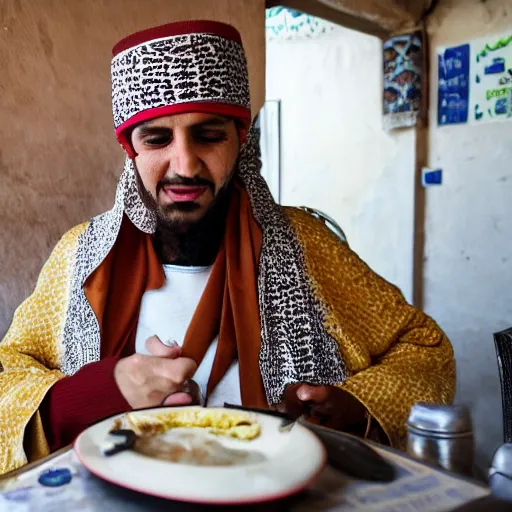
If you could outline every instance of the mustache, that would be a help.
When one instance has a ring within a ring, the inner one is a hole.
[[[199,177],[190,178],[186,177],[178,176],[172,177],[165,177],[157,183],[156,190],[157,196],[163,188],[169,186],[178,185],[182,186],[201,187],[208,187],[215,194],[215,184],[211,181],[207,179]]]

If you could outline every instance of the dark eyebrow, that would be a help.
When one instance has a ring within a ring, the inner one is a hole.
[[[134,133],[136,133],[138,137],[143,137],[151,135],[168,135],[173,132],[169,128],[147,125],[142,125],[135,128]]]
[[[227,124],[232,120],[226,117],[225,117],[216,116],[206,120],[190,126],[190,128],[197,129],[195,128],[210,127],[219,127],[227,125]]]

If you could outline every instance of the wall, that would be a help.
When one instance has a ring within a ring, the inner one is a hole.
[[[281,198],[283,204],[315,207],[333,217],[345,231],[350,244],[373,269],[401,288],[409,300],[411,299],[414,142],[414,130],[408,130],[390,135],[382,130],[382,57],[381,42],[377,38],[337,26],[332,31],[315,39],[283,41],[270,41],[267,45],[266,99],[281,99]]]
[[[428,190],[427,203],[425,290],[425,306],[447,332],[455,348],[458,367],[458,401],[472,407],[478,442],[478,460],[482,466],[488,464],[496,447],[503,441],[500,388],[492,333],[512,325],[512,150],[511,142],[512,122],[470,126],[437,127],[437,91],[432,87],[431,102],[430,165],[444,168],[444,182],[441,187]],[[435,48],[463,43],[475,38],[512,30],[512,0],[441,0],[428,22],[432,51],[432,85],[437,83]]]
[[[471,407],[477,438],[477,461],[483,467],[489,464],[495,449],[502,441],[502,427],[500,386],[492,333],[512,325],[512,172],[511,123],[437,128],[437,76],[435,48],[509,30],[512,25],[512,0],[441,0],[428,22],[432,54],[429,165],[445,169],[443,186],[427,190],[425,285],[425,308],[447,332],[454,345],[458,367],[458,401]],[[333,31],[315,40],[269,42],[267,46],[267,99],[281,99],[282,200],[284,204],[313,206],[328,213],[342,226],[352,247],[378,272],[401,287],[407,297],[411,299],[414,142],[414,130],[407,130],[389,135],[381,129],[381,52],[378,39],[336,26]]]
[[[57,0],[0,0],[0,196],[0,339],[8,328],[14,309],[32,290],[41,267],[58,239],[69,228],[111,207],[117,178],[122,168],[123,155],[113,135],[110,96],[110,59],[112,46],[121,38],[137,30],[173,21],[192,18],[213,19],[232,23],[240,30],[247,50],[254,110],[259,110],[264,98],[264,0],[244,0],[244,10],[240,9],[240,0],[188,0],[184,2],[176,0],[95,0],[84,2]]]

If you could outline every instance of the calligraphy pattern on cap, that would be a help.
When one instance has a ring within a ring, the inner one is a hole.
[[[242,47],[239,43],[215,35],[205,34],[190,34],[177,36],[140,45],[125,51],[114,57],[111,69],[114,125],[117,128],[140,112],[155,108],[197,102],[218,102],[239,106],[250,110],[249,88],[245,55]]]

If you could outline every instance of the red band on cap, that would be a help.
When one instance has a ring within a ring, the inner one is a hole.
[[[241,36],[237,30],[233,26],[220,22],[204,20],[195,20],[172,23],[163,25],[140,31],[130,35],[118,42],[113,48],[112,53],[114,57],[118,54],[132,47],[157,39],[187,34],[202,33],[216,35],[242,44]]]

